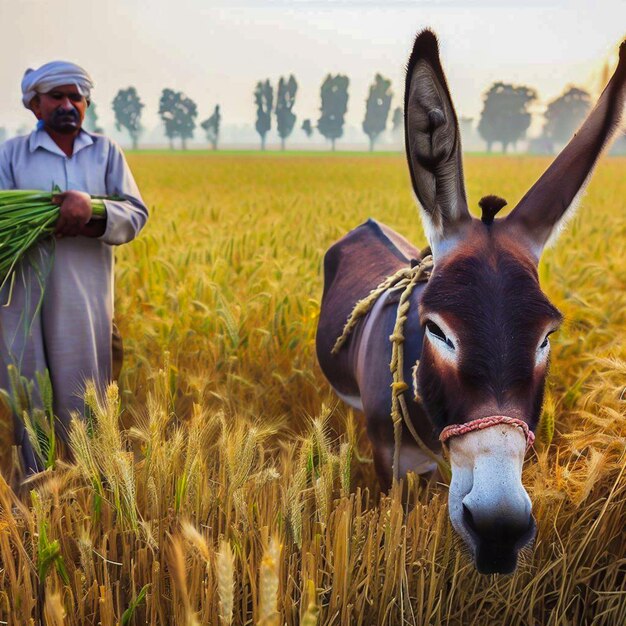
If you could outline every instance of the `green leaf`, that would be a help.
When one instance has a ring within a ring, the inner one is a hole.
[[[137,596],[131,602],[129,606],[122,615],[121,626],[127,626],[130,622],[133,616],[135,611],[139,605],[143,602],[147,593],[148,588],[151,586],[149,582],[148,584],[144,585]]]

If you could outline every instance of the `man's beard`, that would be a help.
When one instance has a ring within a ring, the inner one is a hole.
[[[62,134],[71,134],[80,129],[81,123],[80,117],[76,109],[66,110],[56,109],[52,115],[47,125],[53,130]]]

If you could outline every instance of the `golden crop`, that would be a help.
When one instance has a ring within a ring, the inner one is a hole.
[[[16,496],[8,484],[16,478],[14,464],[5,452],[0,487],[0,624],[52,624],[268,625],[360,624],[626,624],[626,442],[624,332],[626,317],[626,159],[610,157],[600,165],[576,218],[541,263],[542,286],[567,319],[554,342],[541,445],[527,457],[524,477],[538,522],[538,538],[513,577],[482,578],[459,550],[447,518],[445,486],[425,486],[410,477],[413,507],[404,507],[399,493],[379,494],[361,419],[336,400],[315,363],[314,338],[322,286],[321,259],[329,244],[372,215],[421,245],[425,245],[403,158],[396,155],[131,154],[130,162],[153,214],[141,238],[117,251],[116,318],[125,340],[126,358],[119,387],[99,401],[89,389],[87,400],[95,417],[93,432],[77,421],[71,435],[74,463],[60,461]],[[498,193],[513,206],[549,162],[539,157],[467,157],[465,165],[469,196],[474,206],[482,195]],[[7,420],[0,437],[7,446]]]

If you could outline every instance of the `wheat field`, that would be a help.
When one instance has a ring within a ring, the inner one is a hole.
[[[403,158],[399,155],[195,154],[135,153],[128,157],[152,216],[140,239],[117,250],[116,319],[125,341],[125,363],[119,383],[102,399],[87,391],[88,422],[75,421],[71,434],[72,462],[66,456],[15,493],[19,476],[8,444],[10,420],[3,420],[0,489],[0,624],[207,625],[490,624],[626,624],[626,367],[624,345],[626,314],[626,158],[604,158],[576,216],[555,247],[545,253],[540,270],[544,290],[567,318],[554,340],[544,419],[556,423],[552,442],[545,437],[527,457],[524,475],[538,525],[538,538],[513,576],[480,576],[460,549],[447,519],[446,485],[425,485],[409,475],[410,502],[404,504],[400,492],[379,493],[361,418],[335,398],[315,362],[314,337],[322,287],[321,260],[328,245],[370,216],[388,224],[419,246],[425,245]],[[497,193],[514,205],[549,162],[545,158],[468,156],[464,167],[472,207],[484,194]]]

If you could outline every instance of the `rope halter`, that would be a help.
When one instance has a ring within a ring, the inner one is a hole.
[[[446,443],[450,438],[466,434],[473,431],[484,429],[501,424],[504,424],[520,428],[523,432],[526,440],[526,451],[534,444],[535,439],[535,435],[530,429],[527,423],[519,419],[501,415],[493,415],[495,416],[482,417],[463,424],[453,424],[445,427],[442,431],[439,438],[445,449]]]

